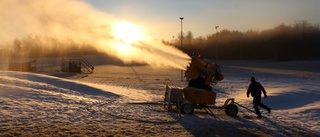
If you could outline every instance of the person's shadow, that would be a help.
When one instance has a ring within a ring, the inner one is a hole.
[[[289,123],[285,121],[281,121],[281,126],[280,123],[278,124],[267,117],[263,116],[264,117],[260,119],[256,118],[257,116],[254,112],[254,110],[250,109],[252,112],[249,111],[243,108],[239,107],[240,112],[239,110],[238,116],[232,117],[230,117],[248,126],[253,128],[260,129],[264,132],[265,132],[272,136],[278,136],[276,137],[287,136],[319,136],[314,133],[314,132],[304,128],[294,125],[294,122]],[[259,124],[258,120],[263,122],[263,124]],[[269,99],[274,97],[270,95]],[[267,125],[268,125],[268,127],[264,126]],[[276,120],[279,121],[279,120],[280,119]]]
[[[229,117],[224,114],[218,114],[210,117],[208,113],[204,112],[203,110],[195,111],[195,113],[193,114],[184,114],[183,113],[182,118],[178,123],[182,126],[189,132],[193,135],[197,137],[212,136],[224,136],[222,137],[228,136],[232,137],[236,136],[239,137],[244,136],[242,137],[253,136],[258,136],[256,137],[260,136],[256,134],[242,129],[243,126],[237,121],[235,122],[225,121],[219,118],[220,117]],[[216,111],[212,112],[215,113]]]

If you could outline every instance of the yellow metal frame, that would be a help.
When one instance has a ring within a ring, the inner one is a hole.
[[[208,105],[215,104],[216,96],[216,92],[212,91],[210,91],[202,89],[190,87],[185,87],[183,90],[184,95],[184,99],[187,100],[188,100],[195,104],[199,104]]]

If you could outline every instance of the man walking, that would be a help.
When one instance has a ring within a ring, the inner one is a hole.
[[[249,95],[250,93],[253,98],[253,104],[255,111],[258,116],[258,118],[261,118],[262,117],[258,107],[259,106],[267,110],[269,114],[271,111],[271,109],[265,105],[261,103],[261,92],[262,90],[262,94],[263,92],[265,99],[267,96],[266,92],[264,88],[260,83],[256,81],[254,77],[251,77],[251,82],[248,88],[247,92],[247,96],[249,99]]]

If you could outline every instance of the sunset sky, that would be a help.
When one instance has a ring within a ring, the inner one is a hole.
[[[305,20],[309,22],[313,25],[320,24],[320,7],[319,9],[320,1],[318,0],[269,0],[267,1],[257,0],[186,0],[115,0],[83,0],[96,9],[113,16],[119,19],[131,22],[145,30],[149,35],[158,39],[170,40],[174,36],[176,37],[180,31],[181,27],[181,22],[180,17],[184,17],[183,22],[183,32],[191,31],[195,37],[208,35],[216,32],[215,26],[219,26],[218,31],[223,29],[244,31],[251,30],[259,30],[270,29],[282,23],[289,25],[294,24],[296,21]]]

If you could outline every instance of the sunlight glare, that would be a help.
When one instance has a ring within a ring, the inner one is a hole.
[[[115,39],[117,44],[116,44],[118,51],[124,53],[128,53],[133,52],[133,49],[132,44],[136,42],[137,41],[142,40],[142,31],[136,26],[132,24],[127,22],[121,21],[122,22],[118,22],[114,23],[112,27],[113,31],[113,35]]]
[[[125,44],[131,44],[138,40],[141,40],[142,38],[142,33],[140,29],[132,24],[125,22],[117,22],[112,26],[114,33],[114,37],[118,40],[122,41]]]

